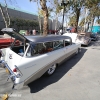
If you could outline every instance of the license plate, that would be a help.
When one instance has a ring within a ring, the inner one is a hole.
[[[6,67],[6,73],[10,74],[9,73],[9,71]]]

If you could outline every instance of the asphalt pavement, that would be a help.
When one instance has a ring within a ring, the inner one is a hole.
[[[12,95],[11,94],[8,100],[100,100],[100,36],[98,40],[99,41],[94,42],[94,41],[87,47],[82,47],[82,52],[77,55],[74,56],[68,60],[58,67],[53,75],[49,77],[45,76],[45,75],[40,78],[37,80],[24,87],[23,89],[19,90],[15,90]],[[0,68],[0,95],[4,94],[5,93],[11,93],[11,89],[12,85],[10,82],[6,82],[7,78],[7,76],[4,69]]]

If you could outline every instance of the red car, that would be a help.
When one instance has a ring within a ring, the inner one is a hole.
[[[0,36],[0,49],[3,48],[9,47],[10,46],[13,41],[14,43],[14,38],[8,37]],[[17,40],[16,45],[19,45],[19,41],[18,42]]]

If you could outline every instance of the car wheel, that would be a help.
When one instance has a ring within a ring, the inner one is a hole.
[[[78,48],[78,52],[80,53],[81,52],[81,48]]]
[[[78,48],[76,52],[74,53],[77,54],[81,52],[81,48]]]
[[[77,48],[77,51],[74,53],[77,55],[79,53]]]
[[[50,76],[51,75],[55,72],[56,66],[56,64],[54,64],[47,70],[46,74]]]

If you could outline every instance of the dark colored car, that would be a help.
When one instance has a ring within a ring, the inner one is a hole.
[[[91,34],[90,36],[92,41],[96,41],[98,37],[98,35],[96,34]]]

